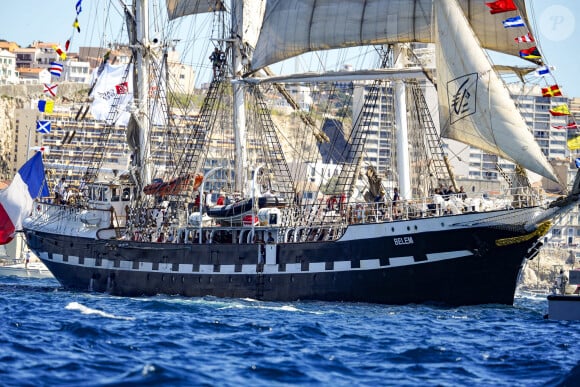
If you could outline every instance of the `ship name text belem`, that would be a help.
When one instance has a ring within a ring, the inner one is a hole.
[[[410,236],[406,236],[404,237],[400,237],[394,238],[394,243],[396,246],[401,245],[409,245],[414,243],[413,238]]]

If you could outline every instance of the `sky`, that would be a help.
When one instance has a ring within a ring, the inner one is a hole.
[[[114,38],[117,33],[111,24],[101,21],[99,27],[94,21],[97,9],[103,9],[112,4],[118,9],[119,0],[83,0],[83,9],[79,17],[82,33],[73,35],[72,23],[76,17],[75,6],[77,0],[53,0],[49,2],[42,0],[6,0],[3,4],[2,21],[0,25],[0,39],[14,41],[22,46],[27,46],[36,40],[64,43],[72,34],[73,38],[73,48],[98,43],[104,34]],[[526,0],[528,13],[537,42],[545,63],[555,68],[552,74],[566,97],[580,97],[580,82],[579,75],[580,51],[577,47],[580,43],[580,0]],[[529,65],[529,63],[521,61],[518,65]]]

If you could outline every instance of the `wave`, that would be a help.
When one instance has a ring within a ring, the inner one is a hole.
[[[131,321],[136,319],[133,317],[127,317],[119,316],[102,311],[95,309],[90,308],[83,305],[77,302],[70,302],[64,309],[71,310],[75,310],[79,311],[83,314],[91,315],[94,314],[102,317],[114,319],[125,320]]]

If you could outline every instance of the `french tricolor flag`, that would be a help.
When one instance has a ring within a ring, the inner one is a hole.
[[[36,152],[34,156],[27,161],[20,169],[9,186],[0,193],[0,244],[5,244],[11,241],[14,237],[15,231],[22,229],[22,220],[29,215],[33,207],[33,200],[39,197],[45,197],[49,196],[49,192],[45,177],[44,166],[42,160],[42,152]]]

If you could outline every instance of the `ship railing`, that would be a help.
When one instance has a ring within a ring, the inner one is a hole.
[[[66,228],[70,228],[74,224],[78,224],[82,223],[88,226],[101,227],[109,227],[114,216],[110,208],[84,207],[74,206],[46,201],[35,201],[31,215],[35,224],[51,225],[57,229]]]
[[[445,216],[473,212],[480,212],[527,207],[536,204],[536,199],[532,200],[524,194],[515,198],[503,196],[491,197],[487,195],[479,195],[471,198],[460,194],[452,194],[447,196],[438,195],[412,200],[402,200],[395,203],[389,201],[379,202],[360,202],[348,203],[340,209],[335,208],[326,211],[333,211],[339,214],[344,224],[376,223],[419,218]],[[325,218],[320,219],[329,219],[327,214]]]
[[[139,224],[146,226],[140,227],[129,224],[127,229],[130,234],[125,238],[149,242],[168,242],[197,244],[202,243],[231,243],[238,244],[259,243],[266,231],[272,231],[278,243],[294,243],[327,241],[339,239],[349,225],[379,223],[411,219],[452,215],[467,212],[492,210],[511,205],[508,201],[501,201],[491,205],[487,201],[476,198],[463,198],[459,195],[449,195],[445,198],[437,196],[413,200],[370,202],[328,203],[322,200],[304,205],[281,208],[281,215],[278,222],[272,224],[259,222],[234,225],[232,222],[221,223],[215,220],[202,225],[189,225],[179,222],[155,222],[156,216],[152,216],[147,210],[142,210]],[[174,216],[168,213],[168,217]]]

